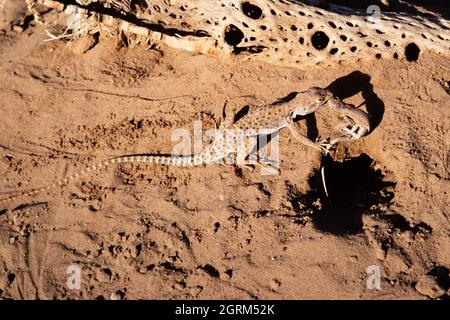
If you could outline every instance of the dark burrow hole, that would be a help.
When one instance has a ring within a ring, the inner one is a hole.
[[[110,279],[112,276],[113,275],[111,270],[107,268],[103,268],[105,269],[102,269],[102,272],[106,274]]]
[[[427,275],[435,277],[438,285],[445,291],[447,292],[450,288],[450,270],[447,268],[442,266],[439,266],[435,267],[427,273]],[[447,293],[445,298],[450,300],[450,296]]]
[[[252,4],[249,2],[243,2],[242,5],[242,10],[244,13],[246,15],[251,18],[256,20],[257,19],[261,18],[262,14],[262,9],[257,6]]]
[[[321,31],[318,31],[314,33],[311,38],[311,42],[314,48],[318,50],[321,50],[327,47],[329,42],[329,38],[325,33]]]
[[[160,267],[170,271],[172,271],[180,273],[185,273],[185,270],[183,268],[175,266],[174,264],[168,261],[167,261],[165,262],[164,262],[159,265]]]
[[[14,273],[8,273],[7,278],[8,282],[8,286],[9,285],[15,280],[16,276]]]
[[[200,270],[201,269],[206,273],[212,277],[215,278],[219,278],[220,276],[220,272],[213,266],[209,264],[205,264],[207,265],[200,266]]]
[[[224,39],[227,44],[231,46],[237,46],[244,38],[244,34],[239,28],[232,24],[230,24],[225,28]]]
[[[408,61],[412,62],[413,61],[417,61],[419,57],[420,52],[420,48],[414,43],[409,43],[405,48],[405,56],[407,60]]]
[[[323,187],[321,170],[316,171],[309,180],[311,191],[304,195],[299,196],[293,203],[301,203],[304,207],[312,209],[312,220],[315,227],[322,231],[338,235],[354,234],[362,232],[362,214],[370,214],[373,206],[386,205],[393,199],[395,182],[386,180],[384,174],[376,166],[376,162],[365,153],[357,157],[350,158],[340,162],[328,157],[323,160],[326,184],[328,192],[328,197]],[[302,209],[293,207],[297,211]]]

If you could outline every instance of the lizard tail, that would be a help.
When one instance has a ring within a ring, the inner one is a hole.
[[[33,196],[45,192],[64,185],[100,168],[109,166],[109,165],[121,163],[140,163],[159,164],[173,166],[193,166],[202,164],[204,159],[201,155],[172,157],[174,156],[142,155],[131,155],[129,156],[122,156],[102,161],[93,165],[89,166],[83,170],[73,175],[58,181],[48,186],[31,190],[32,191],[24,191],[4,199],[0,199],[0,206],[21,197]]]

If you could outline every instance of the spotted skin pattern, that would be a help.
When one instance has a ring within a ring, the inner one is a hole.
[[[271,104],[251,108],[247,114],[234,123],[230,118],[226,117],[219,128],[215,139],[200,153],[187,156],[139,155],[132,155],[122,156],[106,160],[90,166],[75,174],[45,187],[21,193],[0,201],[1,204],[22,196],[34,196],[38,194],[67,184],[72,181],[77,179],[86,174],[111,165],[123,163],[142,163],[184,167],[213,164],[218,163],[228,157],[232,153],[237,151],[235,143],[237,138],[243,139],[256,136],[273,134],[285,127],[289,128],[294,137],[303,144],[321,151],[328,152],[333,145],[341,141],[357,139],[361,137],[369,131],[368,114],[344,103],[334,96],[329,90],[316,87],[313,87],[305,91],[292,93],[286,97]],[[346,124],[341,126],[344,135],[335,139],[329,143],[313,141],[301,134],[294,120],[297,116],[305,116],[325,107],[331,108],[350,120],[352,127],[348,128]],[[250,152],[254,145],[246,144],[244,153]],[[230,132],[233,139],[228,139]]]

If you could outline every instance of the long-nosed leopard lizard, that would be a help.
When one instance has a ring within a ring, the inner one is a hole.
[[[368,133],[370,129],[368,114],[343,102],[326,89],[313,87],[303,92],[293,92],[286,98],[267,105],[252,108],[246,115],[234,123],[229,116],[225,118],[218,131],[222,137],[227,135],[227,132],[242,134],[246,136],[267,135],[278,132],[282,128],[287,127],[295,138],[304,145],[323,151],[328,152],[332,146],[341,141],[358,139]],[[225,158],[235,150],[228,140],[214,139],[201,153],[188,156],[134,155],[123,156],[103,161],[91,166],[80,172],[46,187],[22,193],[0,201],[2,203],[23,196],[32,196],[45,191],[65,184],[87,173],[102,167],[123,162],[163,164],[173,166],[191,166],[216,163],[220,160]],[[305,116],[325,107],[330,108],[349,121],[336,127],[344,133],[328,142],[314,142],[301,133],[295,121],[296,116]]]

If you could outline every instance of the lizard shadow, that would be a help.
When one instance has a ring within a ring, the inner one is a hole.
[[[365,102],[367,113],[369,114],[370,132],[371,132],[381,123],[385,111],[385,107],[384,103],[373,90],[373,86],[371,83],[371,77],[367,74],[357,71],[355,71],[347,75],[337,79],[330,84],[327,88],[329,90],[336,96],[343,100],[361,92]]]

